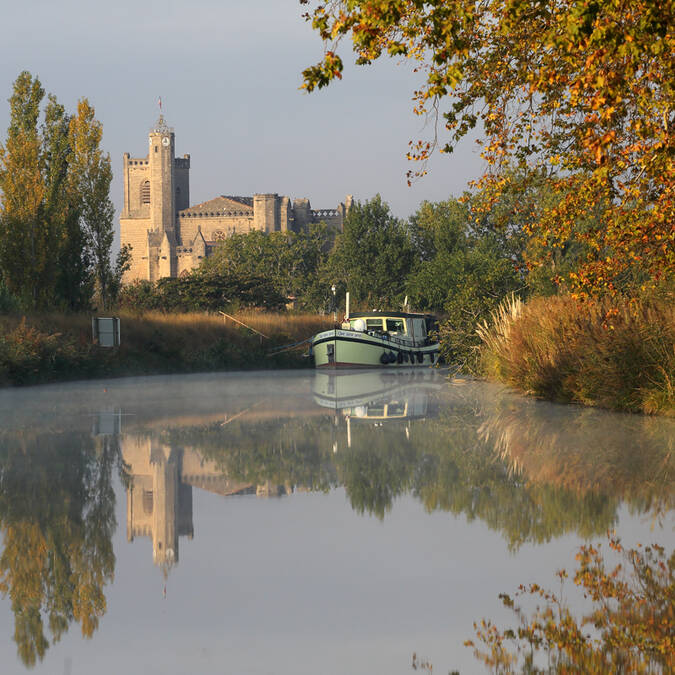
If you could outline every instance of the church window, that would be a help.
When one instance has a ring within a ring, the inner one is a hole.
[[[140,196],[141,204],[150,204],[150,184],[149,180],[145,180],[145,181],[141,183]]]

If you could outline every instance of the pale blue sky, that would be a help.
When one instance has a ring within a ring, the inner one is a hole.
[[[196,203],[221,194],[251,195],[256,192],[275,192],[293,197],[309,197],[314,208],[334,207],[349,193],[362,201],[379,192],[397,216],[408,217],[424,199],[440,200],[460,193],[483,165],[470,142],[450,156],[440,156],[431,164],[431,174],[408,189],[405,182],[407,141],[422,134],[423,121],[412,114],[411,97],[414,81],[409,69],[390,62],[364,68],[347,67],[344,80],[310,96],[299,90],[302,69],[318,60],[323,50],[319,38],[300,16],[304,10],[297,0],[257,0],[245,3],[228,0],[120,0],[106,4],[84,0],[26,0],[22,3],[2,1],[0,80],[0,136],[4,141],[9,115],[8,99],[15,76],[24,68],[39,76],[45,89],[74,111],[78,97],[88,96],[104,126],[104,147],[111,155],[115,176],[111,197],[118,208],[122,200],[121,168],[123,152],[145,155],[147,132],[158,116],[157,101],[161,95],[167,122],[175,128],[177,154],[191,153],[191,202]],[[346,63],[351,55],[342,50]]]

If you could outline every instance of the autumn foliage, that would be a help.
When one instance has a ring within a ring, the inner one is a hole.
[[[412,142],[409,157],[424,162],[438,145],[446,153],[475,128],[480,131],[489,170],[477,185],[496,200],[508,184],[501,169],[510,164],[548,176],[555,200],[536,217],[530,228],[548,256],[574,239],[587,245],[587,256],[568,278],[578,295],[615,292],[624,277],[638,269],[642,290],[657,286],[675,273],[675,232],[673,143],[675,63],[671,56],[675,49],[675,3],[671,0],[557,0],[545,3],[528,0],[489,0],[481,3],[465,0],[332,0],[318,3],[306,16],[325,43],[324,59],[304,71],[304,87],[310,91],[327,85],[344,70],[338,51],[341,39],[350,36],[358,65],[368,64],[384,55],[410,61],[421,79],[413,96],[416,114],[432,116],[446,128],[446,137]]]

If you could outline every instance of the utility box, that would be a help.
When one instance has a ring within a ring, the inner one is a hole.
[[[92,317],[92,327],[93,341],[102,347],[114,348],[120,346],[120,319],[117,317]]]

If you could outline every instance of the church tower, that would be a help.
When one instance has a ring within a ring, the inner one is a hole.
[[[324,222],[340,231],[352,201],[350,196],[336,208],[312,209],[308,199],[296,199],[270,192],[262,192],[249,196],[221,195],[191,207],[189,183],[190,155],[175,157],[175,135],[161,114],[148,135],[148,154],[142,158],[124,154],[123,178],[124,182],[124,201],[120,217],[120,244],[131,246],[130,269],[125,273],[123,281],[147,280],[153,282],[165,277],[177,277],[198,268],[223,239],[236,233],[303,231],[313,223]]]
[[[155,232],[167,233],[170,239],[175,239],[174,167],[174,146],[175,138],[173,130],[166,125],[162,114],[160,116],[158,122],[149,134],[149,155],[150,207],[151,229]]]
[[[181,235],[177,228],[177,212],[189,206],[189,175],[190,161],[189,154],[181,158],[175,158],[175,137],[173,129],[166,125],[164,118],[161,114],[148,136],[149,150],[146,158],[132,158],[128,153],[124,153],[124,202],[120,220],[121,243],[132,245],[131,269],[125,274],[125,282],[141,279],[153,281],[163,277],[176,276],[177,255],[176,248]]]

